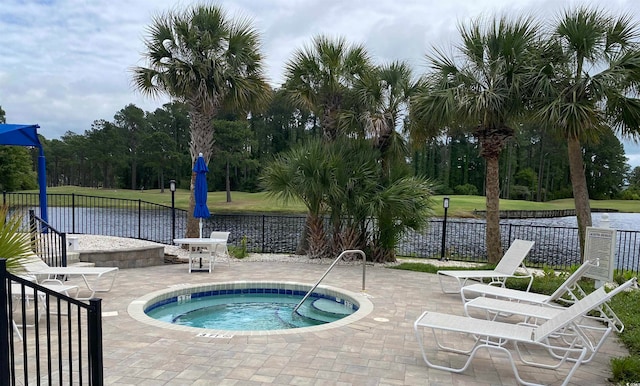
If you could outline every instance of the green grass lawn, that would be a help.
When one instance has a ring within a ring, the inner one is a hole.
[[[209,209],[213,212],[223,213],[246,212],[297,213],[307,213],[304,205],[299,202],[289,203],[285,205],[273,198],[269,197],[266,192],[255,193],[235,192],[231,193],[232,202],[226,203],[226,192],[209,192],[207,201]],[[159,189],[147,190],[105,189],[88,188],[68,186],[46,188],[49,194],[75,194],[135,200],[141,200],[164,205],[171,206],[171,193],[167,187],[162,193]],[[175,193],[175,203],[177,208],[188,210],[190,191],[183,189],[178,189]],[[56,206],[55,196],[49,199],[49,206]],[[37,190],[25,191],[37,193]]]
[[[221,213],[245,212],[292,213],[305,213],[306,209],[302,203],[298,201],[285,204],[269,196],[263,192],[255,193],[231,192],[232,202],[226,202],[226,192],[208,192],[208,205],[211,211]],[[137,200],[141,200],[171,206],[171,192],[166,188],[163,193],[159,189],[151,190],[99,189],[68,186],[47,188],[48,193],[67,194],[73,193],[78,194]],[[519,200],[500,200],[500,210],[551,210],[574,209],[573,199],[561,199],[542,203]],[[477,196],[450,196],[450,205],[447,216],[456,217],[471,217],[474,210],[485,210],[485,197]],[[617,200],[591,200],[591,208],[613,209],[622,212],[636,213],[640,212],[640,206],[638,201]],[[176,208],[188,209],[189,199],[189,190],[179,189],[175,192]],[[436,216],[443,216],[442,200],[443,196],[433,196],[433,206]],[[55,205],[55,200],[51,199],[49,205]],[[34,190],[29,192],[38,192]]]

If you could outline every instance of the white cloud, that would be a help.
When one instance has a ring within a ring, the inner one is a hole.
[[[150,112],[169,99],[152,100],[142,96],[131,87],[130,67],[142,64],[143,38],[153,15],[175,8],[181,8],[199,1],[143,0],[4,0],[0,12],[0,102],[9,123],[37,123],[41,126],[40,133],[49,138],[57,138],[68,130],[81,133],[90,128],[93,121],[99,119],[112,120],[115,113],[130,103]],[[554,14],[567,5],[592,4],[633,13],[636,19],[640,19],[640,0],[597,0],[593,1],[553,0],[454,0],[442,1],[404,0],[379,0],[374,2],[361,0],[220,0],[220,4],[233,16],[241,15],[253,18],[255,27],[262,33],[267,76],[274,87],[282,83],[284,66],[294,51],[310,43],[312,37],[321,34],[343,36],[351,43],[364,44],[376,61],[406,60],[420,73],[425,71],[425,54],[434,46],[444,46],[456,40],[458,24],[483,15],[529,13],[544,17]],[[627,154],[631,161],[640,164],[635,155],[640,153],[637,148],[635,153]]]

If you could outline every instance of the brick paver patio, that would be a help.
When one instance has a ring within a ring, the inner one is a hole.
[[[312,284],[327,270],[327,265],[298,263],[251,262],[233,261],[230,266],[217,263],[213,273],[188,273],[186,265],[179,264],[120,270],[113,291],[98,294],[103,298],[104,373],[106,385],[510,385],[516,382],[507,361],[498,355],[482,354],[466,372],[458,374],[430,369],[423,363],[413,330],[413,322],[425,309],[462,315],[463,308],[459,296],[441,294],[436,275],[368,266],[366,273],[366,293],[375,307],[369,315],[349,325],[320,331],[279,335],[238,335],[222,338],[201,337],[195,333],[154,327],[129,317],[127,310],[132,301],[151,292],[180,285],[246,280],[250,281],[277,280]],[[629,355],[614,335],[609,339],[592,363],[581,366],[572,379],[571,385],[599,385],[608,383],[611,357]],[[362,266],[337,265],[322,283],[359,293],[362,285]],[[522,378],[559,385],[566,374],[566,369],[557,372],[523,367]],[[447,353],[438,356],[447,361]]]

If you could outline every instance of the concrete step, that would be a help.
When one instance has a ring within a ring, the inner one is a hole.
[[[94,267],[95,265],[95,263],[87,262],[81,262],[77,261],[79,262],[71,263],[68,262],[67,266],[72,267]]]
[[[67,253],[67,265],[71,265],[80,262],[80,254],[79,252],[69,251]]]

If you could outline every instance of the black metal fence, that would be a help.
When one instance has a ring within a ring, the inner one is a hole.
[[[47,198],[50,204],[48,216],[51,225],[64,232],[138,238],[171,245],[174,237],[185,237],[187,215],[186,211],[139,200],[116,199],[81,195],[66,195],[52,194]],[[300,215],[258,214],[215,214],[204,222],[203,235],[215,230],[231,231],[229,243],[238,247],[245,242],[249,252],[272,253],[294,253],[305,225],[305,217]],[[527,264],[533,267],[549,266],[563,268],[580,263],[580,258],[577,228],[514,224],[504,220],[501,224],[502,242],[504,250],[517,238],[535,241],[535,245],[527,259]],[[485,221],[450,218],[447,222],[445,242],[445,256],[452,260],[487,262],[485,242]],[[421,258],[440,258],[443,223],[443,219],[433,219],[425,230],[405,234],[396,250],[397,255]],[[615,268],[640,272],[640,232],[617,230]],[[5,193],[2,201],[11,208],[38,208],[38,193]],[[171,221],[175,212],[175,227]]]
[[[101,305],[101,299],[91,299],[88,304],[9,273],[6,268],[6,260],[0,258],[0,385],[29,385],[33,384],[62,385],[92,385],[99,386],[103,384],[103,363]]]
[[[34,252],[44,261],[50,266],[57,267],[67,267],[67,250],[66,233],[59,231],[36,215],[34,210],[29,210],[29,231],[31,235],[31,241],[34,248]]]
[[[76,194],[47,194],[48,206],[48,221],[51,226],[64,232],[75,234],[93,234],[134,238],[170,244],[173,238],[171,227],[172,211],[171,207],[145,201],[92,196]],[[3,204],[7,205],[12,211],[39,210],[39,193],[21,193],[3,192]],[[186,211],[175,208],[176,214],[176,229],[186,229]]]

